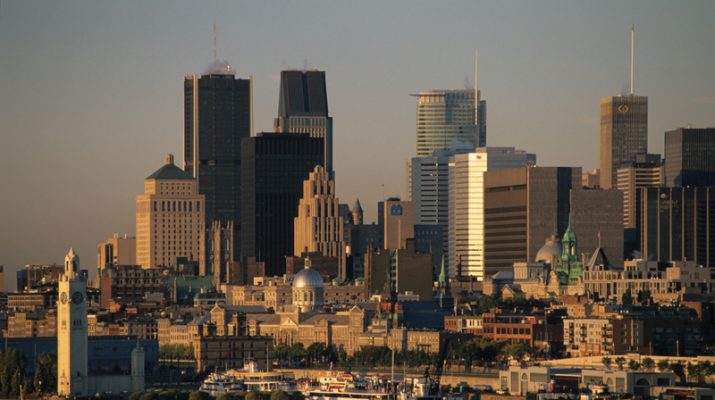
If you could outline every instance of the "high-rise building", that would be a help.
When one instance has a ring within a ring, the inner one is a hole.
[[[252,134],[252,79],[237,79],[230,65],[216,63],[201,76],[191,75],[184,78],[184,170],[197,180],[198,186],[198,193],[205,196],[205,221],[207,228],[215,219],[225,223],[230,220],[234,222],[234,230],[239,231],[240,211],[241,141]]]
[[[688,127],[665,132],[665,185],[669,187],[682,187],[715,186],[715,128],[692,128]]]
[[[623,165],[635,162],[638,155],[647,154],[647,131],[648,101],[647,97],[630,94],[623,96],[614,96],[601,99],[600,176],[600,188],[609,189],[616,186],[618,168]]]
[[[307,134],[311,137],[323,139],[324,147],[324,159],[323,164],[330,175],[333,176],[333,119],[329,116],[325,74],[325,71],[313,70],[304,71],[296,70],[281,71],[278,117],[274,121],[274,131],[284,133],[296,133]]]
[[[626,95],[606,97],[600,100],[600,187],[604,189],[610,189],[616,186],[617,178],[617,171],[622,165],[634,162],[638,154],[647,154],[648,142],[648,97],[634,94],[634,30],[631,31],[630,93]]]
[[[636,227],[635,215],[636,201],[636,189],[643,187],[658,187],[663,186],[664,177],[663,164],[659,154],[642,154],[636,156],[636,161],[628,165],[623,166],[617,170],[617,189],[623,193],[623,224],[625,229],[631,229]]]
[[[57,392],[59,396],[71,397],[88,395],[89,378],[88,373],[88,339],[86,281],[84,277],[80,272],[79,258],[71,248],[65,258],[64,272],[60,279],[58,287],[57,319],[58,323],[57,332]]]
[[[405,248],[407,239],[414,239],[414,223],[412,202],[398,200],[388,200],[384,202],[383,210],[384,248],[393,250]]]
[[[268,276],[281,275],[285,273],[285,257],[294,254],[294,219],[298,212],[298,205],[303,193],[303,183],[316,166],[324,162],[324,148],[323,139],[311,137],[307,134],[283,133],[258,133],[256,136],[244,139],[242,146],[241,213],[241,261],[248,257],[255,257],[256,261],[265,263],[265,271]]]
[[[706,267],[715,266],[715,203],[715,188],[707,187],[667,187],[657,188],[652,187],[637,189],[638,204],[636,217],[641,258],[657,261],[693,261]]]
[[[214,279],[214,284],[216,288],[223,284],[237,284],[245,282],[244,272],[245,268],[239,270],[239,264],[238,249],[234,246],[239,242],[234,238],[235,230],[232,221],[223,222],[216,220],[211,223],[206,232],[208,239],[205,244],[210,246],[208,252],[209,256],[206,263]]]
[[[475,105],[475,92],[472,88],[462,90],[438,90],[426,91],[415,94],[417,101],[416,133],[417,153],[418,158],[432,155],[434,151],[444,151],[459,148],[474,148],[486,145],[486,101],[478,101],[483,117],[480,123],[475,116],[480,114]]]
[[[146,178],[144,182],[144,193],[136,196],[136,255],[137,263],[145,268],[160,266],[177,266],[177,257],[199,262],[199,271],[201,275],[207,274],[205,262],[204,236],[205,232],[205,196],[199,194],[196,179],[175,165],[173,155],[166,155],[165,165]]]
[[[450,277],[458,274],[473,276],[480,280],[485,277],[484,230],[484,172],[495,169],[510,168],[532,165],[536,164],[536,156],[510,147],[481,147],[472,152],[454,155],[450,161],[449,170],[449,207],[448,240],[449,271]]]
[[[354,225],[359,225],[363,224],[363,210],[359,201],[359,199],[356,199],[356,200],[351,211],[351,223]]]
[[[622,266],[624,258],[623,200],[623,194],[618,189],[589,189],[585,188],[581,190],[571,190],[570,195],[570,219],[573,230],[578,237],[579,253],[589,258],[595,249],[600,248],[606,255],[611,265],[616,266]]]
[[[107,266],[114,265],[136,265],[136,238],[125,235],[114,234],[112,238],[108,239],[105,243],[98,244],[98,255],[97,267],[101,269]]]
[[[299,202],[297,215],[294,219],[294,256],[300,256],[319,251],[324,256],[334,258],[338,268],[338,274],[342,279],[347,279],[346,262],[346,245],[344,237],[344,219],[339,214],[339,201],[335,194],[335,184],[323,166],[317,165],[309,175],[308,179],[303,182],[303,195]]]
[[[510,270],[516,261],[532,261],[546,240],[552,236],[561,237],[568,226],[570,207],[570,191],[580,190],[581,178],[581,167],[521,167],[515,168],[491,170],[484,173],[484,233],[485,275],[491,275],[502,270]]]

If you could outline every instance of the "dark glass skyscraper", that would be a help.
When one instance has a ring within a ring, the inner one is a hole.
[[[329,117],[326,85],[325,72],[317,70],[302,71],[298,70],[281,71],[278,117],[274,121],[274,130],[278,132],[307,134],[311,137],[324,139],[324,159],[323,164],[328,172],[332,175],[333,171],[332,153],[333,135],[332,117]]]
[[[281,133],[260,133],[255,136],[243,140],[242,148],[241,219],[241,257],[255,257],[259,261],[265,261],[266,276],[281,275],[285,273],[285,256],[292,255],[294,248],[294,219],[297,214],[299,201],[303,194],[303,183],[316,165],[322,165],[324,158],[324,139],[311,137],[307,134]]]
[[[680,187],[715,186],[715,128],[681,128],[665,132],[665,185],[671,187]]]
[[[234,229],[239,230],[240,208],[241,141],[251,135],[251,79],[237,79],[229,65],[222,68],[214,68],[200,77],[193,75],[184,78],[184,169],[198,180],[199,193],[206,197],[206,225],[210,226],[216,219],[223,222],[234,221]]]

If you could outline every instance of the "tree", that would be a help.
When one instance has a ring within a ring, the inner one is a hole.
[[[245,394],[245,400],[260,400],[260,397],[258,392],[252,391]]]
[[[633,303],[632,293],[630,288],[629,288],[623,293],[621,301],[623,305],[632,305]]]
[[[270,396],[270,400],[290,400],[290,397],[286,392],[282,391],[273,391]]]
[[[616,365],[618,366],[619,370],[623,370],[623,366],[625,365],[626,361],[627,360],[623,357],[617,357],[615,360]]]
[[[238,399],[238,397],[232,393],[223,393],[216,398],[216,400],[234,400]]]
[[[630,370],[634,370],[635,371],[639,370],[641,366],[638,362],[634,360],[630,360],[628,363],[628,366]]]
[[[688,381],[692,382],[694,377],[695,382],[698,383],[700,382],[700,373],[701,369],[698,363],[688,363],[687,366],[687,371]]]
[[[675,362],[677,363],[671,363],[669,367],[670,370],[679,377],[681,383],[685,383],[685,367],[680,363]]]
[[[669,368],[669,364],[668,360],[664,359],[662,359],[657,363],[657,367],[659,371],[663,372],[668,370]]]
[[[140,392],[133,392],[128,396],[128,400],[140,400],[142,396],[142,393]]]
[[[652,371],[655,367],[655,361],[651,358],[647,357],[642,360],[642,366],[645,370],[650,371]]]
[[[650,290],[648,289],[644,289],[646,290],[640,290],[637,294],[637,302],[644,305],[648,303],[652,300],[652,296]]]
[[[610,370],[611,364],[612,366],[612,361],[610,357],[603,357],[601,361],[604,366],[608,369]]]
[[[192,391],[189,396],[189,400],[211,400],[211,396],[208,393],[200,391]]]
[[[56,354],[52,353],[41,353],[38,357],[34,380],[34,386],[36,391],[41,393],[54,392],[57,386],[57,361]]]
[[[509,356],[518,361],[521,361],[528,353],[529,355],[530,347],[523,343],[512,343],[506,345],[501,351],[508,356]]]

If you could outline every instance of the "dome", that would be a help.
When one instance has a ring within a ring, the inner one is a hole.
[[[295,274],[293,282],[293,288],[323,288],[323,280],[321,274],[315,270],[311,268],[305,268]]]
[[[535,262],[540,262],[551,263],[553,260],[553,258],[560,258],[562,251],[562,247],[560,242],[553,236],[547,240],[545,244],[541,247],[537,253],[535,258]]]

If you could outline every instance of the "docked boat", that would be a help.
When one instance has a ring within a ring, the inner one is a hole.
[[[211,373],[202,383],[199,390],[208,393],[212,396],[217,397],[225,393],[245,392],[245,388],[242,381],[238,379],[234,376],[226,373]]]
[[[264,392],[279,391],[292,392],[296,391],[296,385],[293,377],[281,372],[267,371],[259,371],[256,361],[248,361],[242,370],[230,370],[225,373],[232,375],[242,382],[246,391],[257,391]]]

